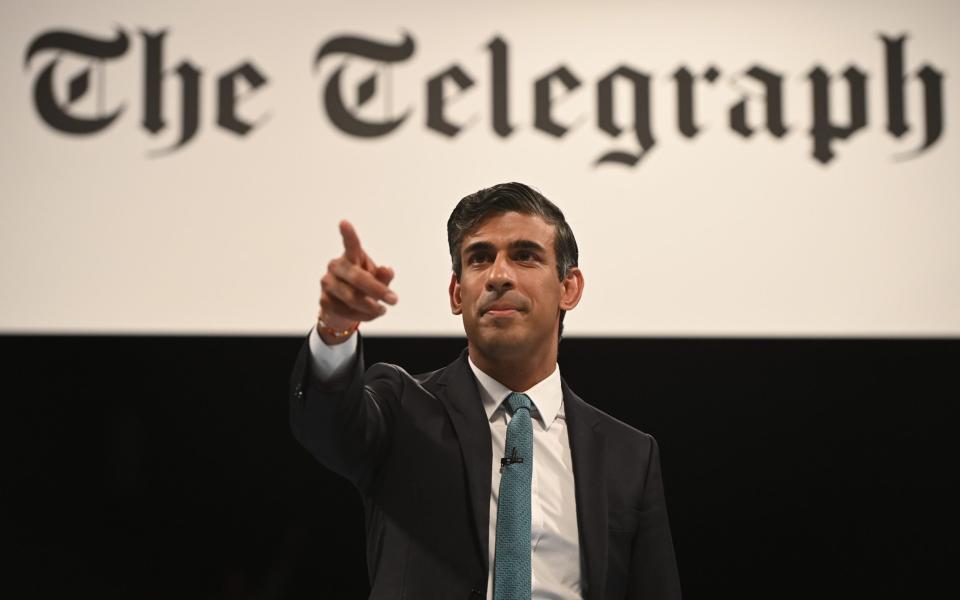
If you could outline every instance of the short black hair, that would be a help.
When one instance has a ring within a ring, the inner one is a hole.
[[[578,248],[574,235],[561,210],[538,191],[522,183],[509,182],[482,189],[461,199],[450,215],[447,224],[447,236],[453,271],[459,282],[462,272],[461,247],[464,237],[478,227],[488,217],[510,212],[539,216],[555,227],[554,249],[557,261],[558,279],[563,280],[572,268],[578,265]],[[561,311],[560,320],[560,332],[562,332],[565,311]]]

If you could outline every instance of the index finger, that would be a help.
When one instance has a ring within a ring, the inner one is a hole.
[[[351,263],[358,264],[362,263],[364,254],[359,239],[355,230],[352,225],[348,221],[344,220],[339,223],[340,232],[342,237],[346,256]]]

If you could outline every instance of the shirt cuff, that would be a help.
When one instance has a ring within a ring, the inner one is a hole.
[[[324,382],[332,381],[349,373],[357,354],[357,333],[352,334],[347,341],[334,345],[326,345],[314,326],[310,333],[309,345],[313,367],[312,371],[317,379]]]

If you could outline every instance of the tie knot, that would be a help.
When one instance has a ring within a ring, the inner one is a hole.
[[[506,398],[506,403],[509,409],[511,416],[513,416],[517,410],[523,408],[529,410],[531,406],[531,400],[526,394],[518,393],[512,393]]]

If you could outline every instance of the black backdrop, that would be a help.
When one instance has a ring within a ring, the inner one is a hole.
[[[360,498],[352,488],[314,462],[289,434],[286,400],[288,375],[302,339],[261,337],[162,337],[2,336],[4,362],[2,523],[7,572],[0,591],[16,590],[20,597],[53,597],[61,594],[124,598],[364,598],[367,591]],[[656,436],[661,446],[666,490],[684,593],[686,598],[921,597],[944,585],[956,593],[953,512],[957,503],[957,383],[960,340],[804,339],[568,339],[561,344],[561,373],[586,401]],[[434,369],[454,359],[465,342],[454,338],[371,338],[366,346],[369,361],[397,362],[413,372]]]

